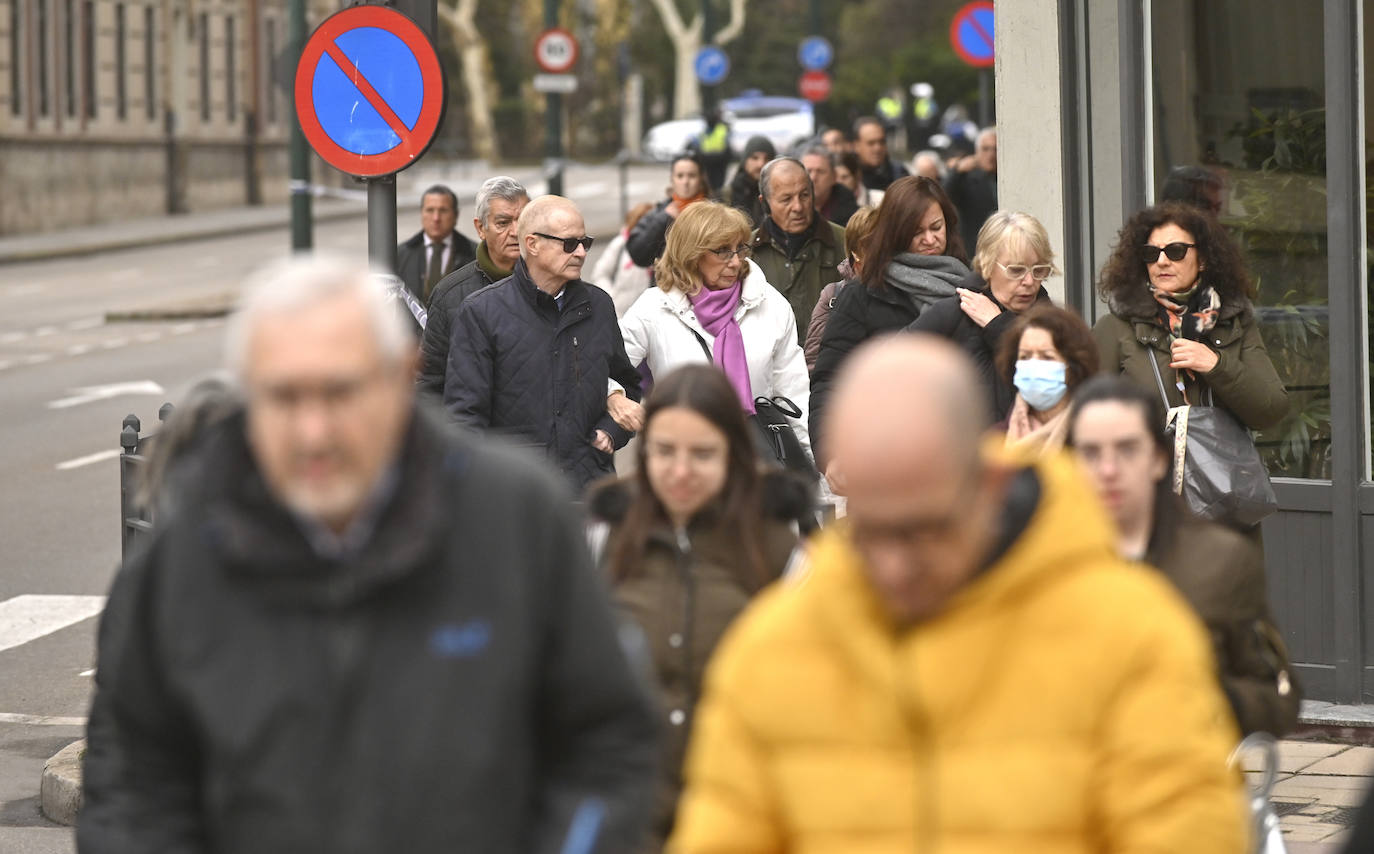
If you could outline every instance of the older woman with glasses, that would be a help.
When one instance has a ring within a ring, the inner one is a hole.
[[[754,414],[756,397],[785,397],[801,410],[801,416],[790,420],[803,449],[810,455],[806,413],[809,401],[809,380],[790,302],[766,281],[763,271],[749,259],[751,227],[747,216],[738,210],[716,202],[698,202],[683,211],[667,234],[664,251],[654,266],[656,287],[644,292],[620,321],[625,348],[632,364],[646,363],[653,376],[661,377],[683,364],[711,362],[725,372],[745,413]],[[617,421],[634,430],[643,413],[635,413],[626,421],[618,414]]]
[[[995,211],[979,230],[971,271],[954,294],[934,303],[906,328],[941,335],[961,346],[975,361],[997,420],[1006,419],[1016,398],[1016,389],[997,369],[994,362],[1003,337],[1021,314],[1037,304],[1051,302],[1041,282],[1057,272],[1047,231],[1036,218],[1023,212]]]
[[[1104,372],[1124,375],[1159,394],[1168,407],[1196,403],[1222,406],[1250,429],[1261,429],[1277,423],[1288,411],[1288,397],[1262,342],[1252,307],[1253,289],[1238,249],[1214,217],[1183,203],[1169,202],[1139,211],[1120,230],[1115,251],[1103,268],[1097,288],[1111,311],[1100,318],[1093,329]]]

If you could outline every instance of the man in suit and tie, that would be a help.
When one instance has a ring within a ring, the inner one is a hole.
[[[455,230],[459,209],[457,196],[449,187],[437,184],[427,188],[422,196],[422,230],[397,246],[397,274],[411,294],[422,304],[426,304],[435,285],[447,274],[473,261],[476,257],[476,247],[472,241]]]

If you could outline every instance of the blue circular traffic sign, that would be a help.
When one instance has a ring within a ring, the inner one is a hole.
[[[443,115],[445,93],[442,69],[432,44],[420,28],[404,14],[388,7],[369,5],[350,7],[326,19],[305,44],[297,69],[294,93],[296,112],[307,140],[320,157],[337,169],[361,177],[374,177],[395,173],[416,161],[432,143]]]
[[[694,69],[699,82],[705,85],[715,85],[721,83],[728,75],[730,68],[730,62],[728,57],[722,49],[713,45],[707,45],[699,50],[695,57],[694,64]]]
[[[823,70],[829,67],[833,61],[834,51],[830,42],[822,36],[810,36],[801,42],[798,49],[798,61],[803,68],[809,70]]]
[[[995,64],[994,4],[985,0],[978,0],[966,4],[958,10],[951,23],[950,36],[952,46],[958,55],[968,64],[975,67],[991,67]]]

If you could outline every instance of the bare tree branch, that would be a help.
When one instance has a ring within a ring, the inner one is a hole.
[[[731,0],[730,19],[728,25],[717,32],[713,38],[707,33],[707,40],[718,45],[725,45],[737,38],[743,31],[745,25],[746,15],[745,0]]]
[[[486,42],[481,37],[475,25],[477,0],[452,0],[457,5],[437,4],[439,17],[452,29],[455,46],[459,53],[467,96],[471,139],[478,156],[489,161],[494,157],[496,148],[494,128],[488,94],[491,86],[488,65]]]

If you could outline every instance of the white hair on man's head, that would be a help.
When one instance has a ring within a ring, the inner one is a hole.
[[[488,225],[488,217],[490,213],[490,203],[493,198],[501,199],[512,203],[528,198],[528,192],[525,187],[513,178],[508,176],[496,176],[486,180],[478,190],[475,200],[475,216],[485,229]]]
[[[247,282],[238,309],[228,322],[226,344],[226,367],[240,382],[244,377],[253,332],[263,317],[303,312],[333,297],[352,296],[359,300],[367,312],[382,358],[389,363],[402,359],[413,345],[412,334],[396,302],[379,279],[374,277],[364,265],[325,255],[299,256],[271,264],[253,274]]]

